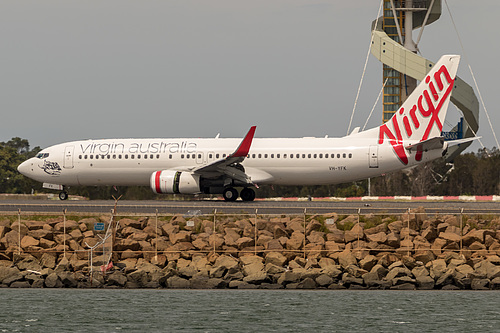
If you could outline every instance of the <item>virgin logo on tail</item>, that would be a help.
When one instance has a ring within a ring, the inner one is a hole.
[[[435,124],[440,134],[443,125],[439,115],[443,105],[450,95],[453,88],[454,78],[452,78],[446,66],[442,65],[434,74],[427,75],[425,79],[420,85],[424,85],[423,91],[418,98],[410,95],[407,101],[403,105],[415,103],[407,112],[403,106],[391,119],[392,129],[385,124],[379,127],[379,144],[383,144],[387,137],[395,153],[404,165],[408,165],[408,156],[403,144],[403,134],[405,139],[418,142],[427,140]],[[422,158],[422,151],[417,151],[415,158],[419,162]],[[421,90],[419,85],[416,90]]]

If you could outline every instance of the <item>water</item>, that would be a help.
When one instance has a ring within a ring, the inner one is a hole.
[[[432,291],[328,291],[244,290],[91,290],[69,289],[0,289],[0,332],[406,332],[500,332],[500,292]]]

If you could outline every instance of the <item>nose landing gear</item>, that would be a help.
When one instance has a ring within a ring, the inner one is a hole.
[[[59,199],[62,200],[67,200],[68,198],[68,193],[65,191],[61,191],[59,194]]]

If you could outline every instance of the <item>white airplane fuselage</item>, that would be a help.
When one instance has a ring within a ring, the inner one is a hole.
[[[125,186],[142,185],[149,185],[151,174],[158,170],[184,170],[211,162],[229,155],[241,140],[237,139],[192,139],[136,139],[90,140],[70,142],[53,146],[42,151],[50,155],[45,159],[35,157],[23,163],[20,172],[29,167],[30,178],[41,182],[71,186],[84,185],[92,186],[105,185]],[[401,163],[394,155],[391,144],[380,145],[369,139],[346,138],[278,138],[254,139],[247,157],[241,164],[254,183],[258,184],[289,185],[317,185],[343,183],[371,177],[396,170],[401,169]],[[433,151],[423,154],[424,160],[419,163],[441,157],[441,151]],[[61,170],[50,170],[52,164],[56,162]],[[411,167],[418,162],[415,161],[405,167]]]

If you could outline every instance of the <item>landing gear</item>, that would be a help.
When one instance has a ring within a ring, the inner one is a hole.
[[[237,190],[231,187],[227,187],[229,188],[225,188],[223,192],[223,196],[225,201],[230,201],[228,202],[236,201],[237,197],[238,199],[238,194]]]
[[[255,197],[255,192],[253,189],[246,187],[241,191],[240,195],[243,201],[254,201]]]
[[[68,193],[65,191],[63,191],[59,193],[59,199],[62,200],[67,200],[68,198]]]
[[[224,200],[230,202],[236,201],[238,197],[238,191],[232,187],[228,187],[224,189],[223,194]],[[240,194],[242,200],[245,201],[253,201],[255,198],[255,192],[253,189],[246,187],[247,188],[243,188]]]

